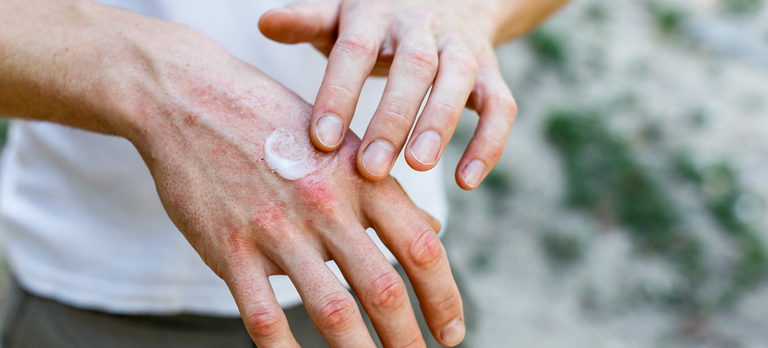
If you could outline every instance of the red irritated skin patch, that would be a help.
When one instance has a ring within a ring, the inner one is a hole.
[[[353,297],[323,262],[333,258],[361,300],[385,346],[425,346],[401,279],[364,229],[371,225],[407,271],[432,328],[442,328],[463,317],[460,299],[444,250],[423,213],[409,200],[391,176],[375,183],[359,179],[354,159],[361,140],[349,132],[337,152],[318,154],[308,139],[312,106],[277,82],[232,56],[210,39],[188,28],[87,1],[4,1],[14,15],[0,20],[0,40],[9,47],[0,67],[11,72],[1,103],[12,103],[9,114],[125,137],[135,145],[151,172],[160,199],[168,215],[208,266],[228,284],[250,334],[258,347],[298,347],[267,279],[272,274],[287,274],[296,286],[312,319],[332,347],[375,347]],[[264,152],[268,137],[279,128],[294,136],[294,145],[307,149],[307,157],[320,164],[319,169],[298,180],[287,180],[271,169]],[[428,255],[429,262],[413,259],[412,255]],[[72,46],[67,54],[55,55]],[[92,44],[82,46],[83,38]]]
[[[223,59],[189,63],[219,67],[218,71],[164,65],[157,78],[163,81],[151,92],[158,105],[143,121],[147,131],[132,139],[152,172],[160,198],[169,216],[206,263],[229,285],[254,340],[261,345],[265,331],[258,324],[266,307],[280,311],[269,286],[268,275],[287,274],[298,288],[312,318],[326,337],[345,337],[343,341],[361,347],[374,346],[354,300],[323,262],[334,259],[354,290],[363,296],[363,306],[379,326],[392,328],[389,336],[409,336],[409,342],[419,341],[421,336],[410,302],[404,298],[404,285],[386,258],[366,232],[366,227],[374,227],[382,240],[419,284],[419,295],[428,308],[435,308],[430,315],[436,326],[443,326],[462,315],[460,298],[441,244],[432,254],[436,257],[426,266],[412,260],[411,241],[436,234],[421,210],[414,206],[392,177],[376,182],[364,180],[356,168],[355,157],[361,140],[350,131],[337,151],[323,152],[316,149],[308,136],[312,106],[293,93],[248,65]],[[388,279],[386,290],[395,297],[384,309],[375,292],[382,284],[376,279]],[[335,319],[326,317],[330,299],[349,315]],[[355,337],[343,336],[334,324],[336,319],[344,320],[344,332]],[[450,307],[431,303],[452,299]]]

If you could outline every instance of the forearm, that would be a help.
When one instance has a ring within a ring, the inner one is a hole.
[[[569,0],[480,0],[484,3],[481,5],[491,19],[488,23],[490,23],[491,28],[489,28],[494,44],[500,44],[511,39],[521,36],[534,28],[566,3]]]
[[[23,119],[47,121],[101,133],[131,137],[146,123],[144,118],[157,113],[159,80],[156,52],[152,47],[164,46],[163,37],[173,36],[177,40],[188,30],[187,36],[195,36],[194,32],[173,24],[137,15],[87,1],[75,0],[0,0],[0,114]],[[169,42],[165,47],[175,47]]]

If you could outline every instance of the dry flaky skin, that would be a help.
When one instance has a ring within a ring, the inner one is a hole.
[[[354,160],[360,140],[350,132],[340,149],[329,154],[311,150],[326,167],[294,182],[284,179],[272,171],[263,159],[265,138],[278,127],[296,134],[307,134],[313,107],[251,66],[237,60],[203,36],[186,28],[84,1],[38,0],[1,0],[0,10],[0,113],[21,118],[48,121],[127,138],[136,146],[150,170],[167,213],[202,258],[230,287],[250,334],[259,347],[297,347],[270,287],[268,275],[285,273],[294,281],[314,322],[332,347],[375,347],[353,299],[323,262],[334,258],[357,294],[386,347],[425,346],[401,279],[364,230],[372,226],[408,272],[430,326],[444,344],[457,344],[464,332],[461,301],[433,220],[415,207],[390,176],[376,183],[360,179]]]
[[[277,127],[306,136],[312,107],[293,94],[254,71],[254,76],[229,80],[225,89],[217,81],[196,81],[184,92],[192,102],[183,110],[173,110],[163,122],[161,139],[151,139],[164,145],[141,150],[155,178],[158,189],[169,215],[210,267],[227,281],[236,297],[246,319],[251,318],[251,333],[258,339],[274,339],[274,332],[280,332],[274,323],[279,313],[275,303],[251,303],[237,293],[261,287],[256,297],[263,301],[269,286],[267,275],[286,273],[296,283],[313,319],[334,347],[373,346],[353,300],[324,264],[324,260],[335,259],[355,289],[366,302],[366,308],[384,332],[391,331],[391,341],[405,339],[422,343],[402,282],[365,232],[365,227],[376,226],[379,231],[402,235],[392,239],[382,233],[383,238],[413,271],[437,272],[442,276],[424,289],[426,303],[449,299],[447,314],[461,316],[461,308],[443,250],[432,229],[391,178],[378,183],[349,179],[360,177],[353,162],[359,141],[351,132],[341,149],[333,153],[323,153],[312,148],[308,138],[303,141],[315,159],[328,167],[295,181],[286,180],[271,170],[264,159],[264,141]],[[405,225],[395,226],[389,221],[401,217]],[[427,258],[427,265],[417,264],[419,258]],[[416,259],[410,254],[418,250]],[[262,81],[256,87],[252,81]],[[443,325],[453,318],[445,318]]]

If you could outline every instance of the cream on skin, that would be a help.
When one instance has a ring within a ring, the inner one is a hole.
[[[298,180],[308,175],[318,169],[319,164],[311,155],[311,148],[306,145],[299,144],[295,136],[283,128],[278,128],[270,134],[265,143],[265,159],[269,168],[287,180]]]

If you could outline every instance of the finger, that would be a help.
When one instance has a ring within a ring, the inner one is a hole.
[[[429,170],[435,166],[453,134],[458,123],[462,112],[475,83],[478,71],[478,65],[471,51],[462,43],[457,42],[449,44],[440,54],[438,73],[427,103],[414,130],[408,149],[405,154],[406,160],[413,169],[420,170]]]
[[[315,42],[319,40],[330,41],[336,33],[338,18],[339,0],[330,0],[317,3],[302,2],[290,4],[285,7],[271,10],[262,15],[258,24],[260,31],[268,38],[281,43],[292,44],[304,42]]]
[[[431,332],[437,341],[446,346],[454,346],[462,341],[465,331],[462,302],[450,268],[445,250],[435,232],[426,221],[421,218],[416,207],[407,199],[395,185],[382,185],[377,188],[376,201],[366,202],[365,209],[366,216],[383,242],[395,256],[405,270],[419,300],[420,306]]]
[[[438,56],[434,36],[427,26],[411,30],[396,46],[395,57],[390,70],[389,77],[382,99],[367,129],[358,152],[357,164],[361,175],[370,180],[377,181],[387,177],[396,158],[403,147],[422,103],[434,80],[438,65]]]
[[[497,163],[503,151],[517,114],[517,105],[498,68],[495,66],[481,67],[476,84],[468,104],[476,109],[480,117],[477,128],[459,163],[455,174],[458,185],[465,190],[471,190],[477,188],[490,171]]]
[[[299,348],[298,344],[292,335],[285,315],[276,299],[268,278],[269,273],[265,270],[275,267],[263,266],[264,262],[259,262],[257,256],[238,263],[236,267],[231,270],[225,280],[237,304],[247,330],[256,345],[260,347],[292,347]]]
[[[430,226],[436,232],[440,232],[442,227],[440,221],[422,209],[419,208],[418,211],[419,215],[426,221],[428,222]],[[400,189],[403,195],[405,195],[412,204],[415,205],[412,200],[405,191],[402,186],[396,178],[392,177],[393,180],[397,185]]]
[[[281,252],[284,266],[281,265],[295,285],[303,301],[311,319],[329,345],[334,348],[348,348],[364,347],[373,348],[375,345],[365,325],[354,298],[327,266],[319,252],[310,248],[293,248]]]
[[[418,211],[420,217],[424,219],[436,233],[440,232],[442,227],[440,221],[422,209],[419,208]]]
[[[343,228],[329,234],[327,246],[334,259],[352,288],[358,296],[376,331],[384,347],[426,347],[409,300],[405,284],[399,275],[362,227],[358,225],[356,228]]]
[[[375,65],[383,37],[383,33],[378,20],[365,17],[352,17],[348,15],[344,18],[356,18],[350,23],[346,24],[339,32],[339,36],[330,54],[325,74],[315,102],[310,127],[310,137],[317,148],[324,151],[333,151],[340,145],[352,120],[362,87]]]

